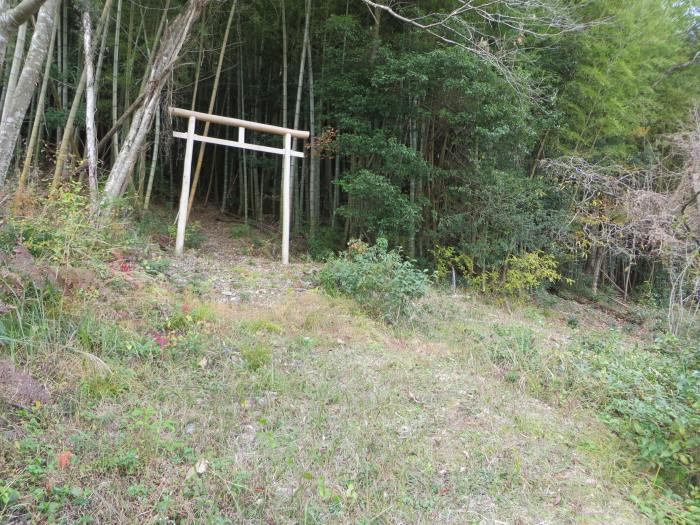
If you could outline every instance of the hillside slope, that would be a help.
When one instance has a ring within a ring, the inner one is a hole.
[[[273,251],[274,240],[248,234],[232,241],[230,224],[208,221],[205,244],[169,266],[157,258],[145,264],[119,260],[104,266],[109,278],[88,293],[74,294],[63,306],[68,313],[59,324],[27,332],[8,346],[16,364],[48,389],[50,402],[22,408],[10,407],[0,415],[0,471],[7,500],[0,522],[24,520],[111,523],[160,523],[169,520],[186,523],[645,523],[629,498],[635,483],[628,456],[621,444],[594,415],[574,402],[544,402],[524,375],[504,371],[492,352],[529,352],[536,346],[557,354],[583,331],[606,330],[617,321],[560,299],[548,307],[491,304],[464,294],[454,296],[434,290],[424,304],[423,317],[395,328],[366,318],[353,302],[330,298],[313,286],[314,264],[297,262],[287,269],[263,254]],[[573,314],[581,316],[581,328],[571,328],[566,321]]]

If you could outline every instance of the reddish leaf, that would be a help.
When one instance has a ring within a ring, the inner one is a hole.
[[[68,450],[58,453],[58,464],[59,468],[63,470],[69,467],[71,463],[71,460],[73,456],[72,452]]]

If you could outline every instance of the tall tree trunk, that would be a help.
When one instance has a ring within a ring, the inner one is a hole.
[[[44,109],[45,101],[52,61],[52,56],[56,41],[59,15],[59,7],[57,6],[54,14],[55,20],[53,26],[52,33],[45,63],[44,73],[41,86],[28,146],[22,171],[19,180],[15,198],[16,203],[20,202],[28,180],[33,152],[38,142],[41,124],[44,113]]]
[[[220,51],[209,104],[208,109],[208,113],[213,113],[216,101],[217,93],[221,75],[222,67],[231,26],[236,8],[237,0],[234,0],[232,3]],[[192,184],[188,206],[188,216],[191,211],[199,181],[203,162],[206,144],[202,141],[199,146],[199,151]],[[203,136],[207,137],[209,132],[210,123],[206,122],[204,127]]]
[[[204,22],[202,18],[202,23],[200,24],[200,28],[198,56],[195,68],[195,75],[193,87],[193,91],[191,101],[191,110],[194,111],[196,110],[196,106],[198,90],[200,78],[203,59],[204,47],[204,38],[203,34],[204,28]]]
[[[22,62],[24,55],[27,27],[27,23],[21,25],[17,34],[15,46],[9,77],[3,93],[3,102],[1,115],[2,121],[6,118],[9,107],[11,103],[22,66]]]
[[[309,39],[307,43],[309,82],[309,125],[310,135],[309,139],[310,143],[309,174],[309,220],[310,234],[313,238],[316,232],[320,215],[320,169],[318,152],[316,148],[315,125],[315,109],[314,82],[312,60],[312,50]]]
[[[373,15],[375,23],[373,26],[373,35],[372,42],[370,50],[369,62],[372,66],[376,59],[380,43],[380,25],[382,13],[383,12],[379,7],[375,7]]]
[[[61,143],[58,150],[55,169],[51,186],[51,193],[55,193],[59,186],[62,178],[64,165],[68,154],[68,150],[75,126],[75,122],[87,81],[86,67],[83,67],[81,76],[77,85],[70,111],[65,126]],[[96,33],[96,37],[100,38],[102,30],[105,30],[107,19],[112,2],[112,0],[106,0],[100,19]]]
[[[105,54],[108,32],[109,34],[109,23],[106,23],[101,35],[99,50],[97,54],[97,62],[95,66],[95,81],[94,79],[95,88],[99,94],[102,71]]]
[[[95,114],[96,110],[95,75],[93,59],[92,25],[88,8],[83,11],[82,22],[84,37],[84,54],[86,77],[86,143],[88,167],[88,176],[91,202],[94,214],[98,203],[97,166],[96,133],[95,126]]]
[[[108,214],[111,210],[114,200],[120,196],[128,176],[135,163],[138,153],[142,147],[151,125],[161,91],[195,22],[203,9],[210,0],[189,0],[182,13],[171,22],[162,39],[151,70],[150,77],[145,89],[142,103],[133,116],[129,131],[120,151],[116,162],[109,175],[102,198],[102,204]]]
[[[223,215],[226,211],[226,207],[229,189],[229,184],[230,174],[229,165],[230,147],[224,147],[223,176],[223,185],[220,206],[220,211]],[[230,113],[231,104],[230,99],[230,88],[232,83],[231,70],[227,74],[227,79],[224,100],[224,110],[228,116]],[[225,132],[226,141],[230,139],[230,127],[226,125]]]
[[[248,224],[249,207],[248,202],[248,182],[247,161],[246,150],[243,150],[239,156],[240,187],[239,206],[239,214],[243,211],[244,223]],[[245,119],[245,93],[243,81],[243,66],[244,68],[242,46],[238,46],[238,60],[239,64],[238,71],[238,99],[240,115],[240,119]],[[240,22],[240,12],[237,18],[237,33],[240,41],[242,41]]]
[[[414,114],[411,118],[410,123],[410,146],[412,150],[419,154],[418,145],[418,128],[415,114],[418,104],[417,96],[413,98],[413,108]],[[408,243],[408,253],[411,258],[415,258],[416,254],[416,225],[414,220],[411,220]],[[414,204],[416,200],[416,175],[412,171],[410,175],[409,188],[409,196],[411,204]]]
[[[157,164],[160,139],[160,126],[161,122],[160,109],[157,104],[155,130],[153,150],[152,156],[149,176],[143,208],[144,211],[148,211]]]
[[[112,126],[115,126],[118,118],[118,90],[119,84],[118,80],[119,76],[119,56],[120,34],[120,30],[122,10],[122,0],[118,0],[117,7],[117,11],[115,25],[114,42],[112,78],[112,104],[111,108],[112,114]],[[117,130],[112,137],[112,147],[111,154],[112,166],[114,165],[119,151],[119,135]]]
[[[305,64],[309,37],[309,29],[311,9],[311,0],[306,0],[305,11],[305,18],[303,39],[299,70],[296,99],[293,128],[298,130],[301,111],[301,105]],[[297,196],[294,215],[294,229],[298,231],[301,226],[301,211],[300,206],[302,189],[299,186],[300,183],[296,168],[296,157],[292,157],[291,163],[292,193]],[[298,141],[295,136],[292,140],[292,150],[296,150]]]
[[[341,163],[342,159],[339,153],[337,153],[335,159],[334,173],[333,186],[333,195],[331,217],[331,227],[335,229],[336,221],[336,212],[338,207],[339,207],[340,189],[339,183],[341,167]]]
[[[60,107],[62,112],[66,111],[68,104],[68,86],[65,80],[68,76],[68,21],[68,7],[69,1],[63,0],[61,12],[59,15],[59,19],[61,27],[61,44],[57,52],[59,63],[60,63],[59,72],[63,81],[60,84]],[[63,126],[58,126],[56,132],[56,145],[60,144],[62,140],[64,130]]]
[[[605,251],[602,246],[598,246],[596,250],[595,260],[593,266],[593,277],[591,290],[594,297],[598,294],[598,289],[600,280],[600,276],[603,262],[605,257]]]
[[[4,10],[0,11],[0,70],[4,63],[4,59],[7,45],[9,41],[11,34],[28,21],[32,15],[38,11],[47,0],[22,0],[18,5],[11,9]],[[48,38],[48,34],[43,36]]]
[[[47,53],[58,0],[48,0],[40,9],[28,53],[6,116],[0,124],[0,187],[4,184],[11,162],[23,120],[35,91]]]
[[[288,40],[287,33],[286,10],[286,0],[280,0],[281,10],[282,40],[282,127],[288,127]],[[280,173],[276,180],[279,180],[281,189],[281,183],[284,159],[282,159],[282,163],[279,164],[280,169]],[[283,201],[280,197],[278,211],[280,217],[282,217],[283,211]],[[282,229],[283,225],[280,219],[280,232]],[[275,187],[278,185],[275,182]]]

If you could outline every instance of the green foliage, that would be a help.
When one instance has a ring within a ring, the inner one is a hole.
[[[319,275],[320,282],[326,291],[332,294],[339,293],[351,297],[371,315],[392,323],[414,312],[414,300],[423,296],[427,291],[429,280],[425,272],[419,270],[409,261],[404,260],[398,251],[389,250],[386,239],[380,238],[375,245],[370,246],[360,241],[351,241],[347,252],[329,259]]]
[[[518,256],[512,255],[507,258],[504,273],[494,271],[484,272],[474,280],[483,287],[493,292],[501,291],[514,296],[520,295],[526,292],[531,293],[546,283],[554,283],[561,279],[561,275],[558,271],[558,262],[553,256],[537,252],[533,252]]]
[[[693,22],[693,14],[683,2],[671,4],[649,0],[624,1],[597,0],[586,6],[581,14],[589,20],[611,18],[615,23],[601,24],[564,41],[547,55],[552,58],[560,54],[569,58],[560,66],[553,64],[555,71],[559,69],[564,85],[557,105],[562,113],[561,124],[555,131],[552,143],[553,154],[571,154],[596,158],[613,158],[623,162],[641,160],[648,155],[646,149],[652,134],[668,132],[686,118],[696,96],[697,72],[680,71],[668,78],[666,72],[672,67],[687,61],[693,44],[688,41],[688,28]]]
[[[343,242],[339,231],[333,229],[328,227],[320,227],[312,237],[308,240],[308,252],[312,259],[318,261],[323,261],[332,255],[341,248]]]
[[[173,331],[185,332],[196,329],[196,326],[203,323],[216,321],[217,315],[214,309],[209,305],[205,303],[201,303],[192,307],[188,305],[183,305],[183,307],[175,312],[166,319],[162,327],[164,330]]]
[[[162,275],[171,267],[172,263],[170,259],[162,257],[156,257],[152,259],[145,259],[141,261],[141,265],[145,272],[150,275]]]
[[[273,354],[271,346],[261,341],[245,343],[241,349],[241,354],[247,366],[252,370],[256,371],[268,365],[272,362],[272,356]]]
[[[651,350],[631,352],[621,356],[614,341],[586,338],[576,349],[579,373],[600,388],[593,399],[604,408],[610,425],[638,448],[640,460],[644,467],[662,477],[682,493],[689,494],[700,479],[700,347],[696,344],[681,345],[673,339],[670,346],[659,340]]]
[[[509,381],[525,384],[530,391],[545,398],[563,401],[574,398],[598,410],[606,423],[635,451],[639,466],[649,472],[665,497],[657,500],[638,499],[639,506],[658,521],[684,524],[695,523],[700,515],[700,494],[698,487],[700,476],[700,347],[697,342],[681,341],[672,336],[661,338],[648,348],[623,348],[617,336],[585,335],[566,351],[545,347],[537,342],[533,331],[523,326],[495,326],[498,337],[489,347],[490,357]]]
[[[526,291],[530,292],[547,282],[554,283],[562,277],[557,270],[558,266],[558,262],[553,256],[536,252],[532,252],[519,256],[512,255],[507,260],[507,268],[503,284],[503,288],[507,293],[516,294]]]
[[[367,170],[347,173],[340,181],[341,188],[348,194],[349,203],[336,211],[339,215],[351,221],[353,225],[362,235],[375,239],[380,236],[390,237],[394,239],[409,232],[411,227],[419,222],[419,208],[414,204],[386,177]]]
[[[513,253],[543,251],[559,256],[561,250],[552,240],[564,228],[565,212],[557,208],[562,197],[555,184],[542,178],[529,179],[516,171],[484,170],[473,174],[468,171],[458,173],[460,185],[453,187],[454,194],[435,234],[435,242],[443,246],[453,246],[472,257],[477,272],[499,272],[504,269],[508,256]]]
[[[102,260],[107,259],[109,254],[116,249],[124,248],[132,244],[134,240],[130,235],[124,223],[116,220],[103,225],[98,224],[90,209],[89,200],[80,190],[78,184],[62,189],[55,199],[43,201],[44,206],[40,214],[27,217],[11,216],[0,232],[0,248],[9,251],[20,241],[35,257],[46,260],[54,264],[66,264],[95,258]]]
[[[234,239],[238,239],[250,236],[253,231],[249,224],[237,224],[231,227],[230,236]]]
[[[449,275],[453,268],[458,273],[464,276],[470,275],[474,270],[474,259],[465,253],[457,251],[453,246],[440,246],[438,245],[433,252],[436,267],[435,274],[437,279],[443,279]]]

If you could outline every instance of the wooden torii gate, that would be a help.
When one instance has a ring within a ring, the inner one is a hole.
[[[180,198],[175,251],[177,256],[181,256],[184,250],[185,233],[188,216],[188,206],[190,194],[190,183],[194,141],[274,154],[283,155],[282,208],[282,261],[285,265],[289,263],[290,226],[291,212],[291,157],[304,157],[304,153],[292,150],[291,143],[292,137],[304,140],[309,138],[309,132],[275,126],[178,108],[170,107],[169,111],[172,116],[188,118],[188,128],[186,133],[180,132],[173,132],[173,137],[185,139],[186,143],[181,194]],[[195,134],[195,130],[197,121],[219,124],[238,128],[238,140],[234,141]],[[245,129],[258,132],[283,136],[283,148],[276,148],[252,144],[245,142]]]

